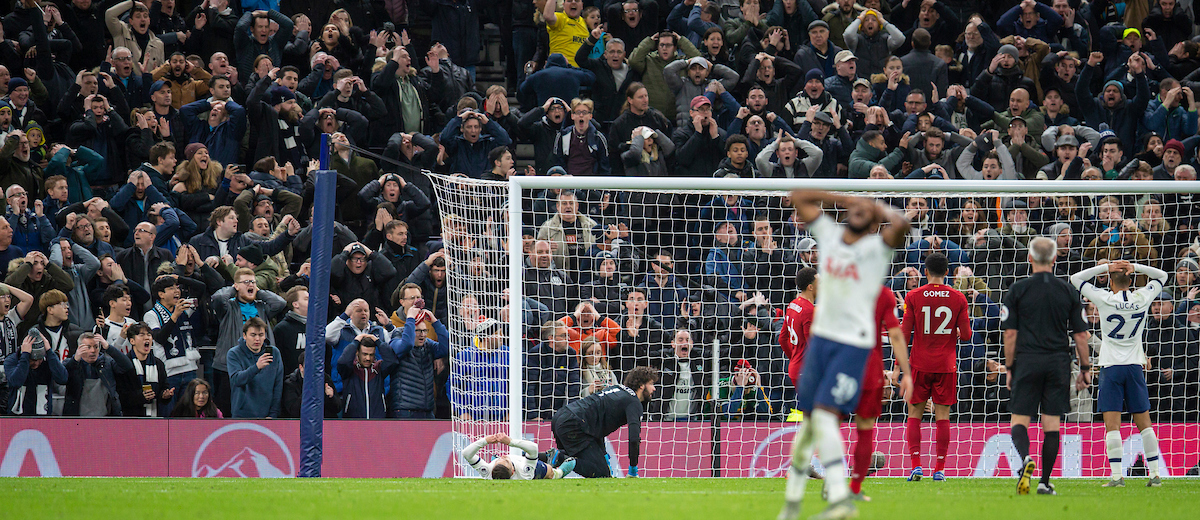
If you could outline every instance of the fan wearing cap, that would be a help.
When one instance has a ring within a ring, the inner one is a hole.
[[[793,61],[803,70],[819,69],[824,77],[836,73],[834,66],[834,58],[842,49],[829,41],[830,29],[828,23],[822,20],[814,20],[807,27],[808,42],[799,46]]]
[[[1149,101],[1145,119],[1145,130],[1157,133],[1165,140],[1176,139],[1181,140],[1197,134],[1198,127],[1197,106],[1195,102],[1195,97],[1191,88],[1180,84],[1178,80],[1171,78],[1163,78],[1159,84],[1159,97]]]
[[[366,301],[372,309],[384,308],[388,300],[384,290],[390,286],[396,274],[395,266],[388,260],[357,241],[348,245],[332,259],[330,276],[332,291],[341,301],[349,301],[359,299]]]
[[[19,128],[24,128],[32,121],[47,121],[46,117],[43,111],[38,108],[30,98],[31,90],[27,81],[20,77],[12,77],[8,83],[8,94],[5,99],[12,109],[12,124]]]
[[[857,57],[850,50],[842,50],[835,57],[835,74],[825,78],[824,83],[825,89],[837,102],[840,106],[847,107],[853,106],[852,92],[857,79]]]
[[[829,93],[825,89],[825,74],[818,68],[812,68],[806,73],[801,91],[785,105],[785,113],[792,128],[798,129],[806,122],[810,107],[816,107],[819,111],[829,113],[841,113],[842,107],[838,101]]]
[[[1046,178],[1051,180],[1068,179],[1078,179],[1083,169],[1083,160],[1078,154],[1079,142],[1074,134],[1060,135],[1055,142],[1053,154],[1056,159],[1041,168],[1038,174],[1044,174]]]
[[[818,110],[816,106],[809,106],[808,115],[798,134],[799,139],[814,143],[821,151],[821,160],[818,167],[810,172],[813,177],[827,178],[832,177],[845,177],[847,173],[846,165],[853,147],[851,138],[839,116]]]
[[[301,144],[299,122],[302,116],[302,112],[291,90],[275,83],[277,69],[273,69],[258,82],[251,91],[246,101],[251,134],[258,136],[256,147],[248,157],[256,161],[264,157],[271,156],[277,160],[294,164],[305,164],[304,150]],[[288,26],[292,26],[289,19]]]
[[[1091,83],[1094,75],[1105,73],[1099,67],[1105,56],[1098,52],[1094,52],[1089,56],[1087,64],[1081,72],[1076,87],[1076,93],[1083,118],[1088,127],[1099,128],[1101,124],[1106,124],[1123,143],[1135,143],[1140,119],[1139,115],[1144,114],[1151,97],[1148,82],[1145,59],[1139,54],[1132,55],[1127,59],[1128,72],[1132,75],[1136,94],[1131,98],[1126,98],[1126,87],[1121,81],[1112,80],[1105,83],[1102,92],[1097,95],[1092,92]]]
[[[35,343],[35,335],[26,335],[19,350],[10,354],[5,358],[4,365],[7,382],[7,407],[6,414],[26,416],[44,416],[53,415],[52,405],[54,385],[67,385],[69,375],[57,355],[47,355],[44,339]]]
[[[713,109],[711,101],[705,96],[696,96],[690,101],[689,121],[675,130],[671,140],[676,144],[677,175],[681,176],[704,177],[711,176],[712,172],[718,169],[724,157],[724,144],[727,134],[717,123],[713,117]]]
[[[1010,93],[1017,88],[1023,88],[1031,92],[1035,91],[1035,86],[1032,80],[1025,76],[1019,61],[1019,51],[1014,45],[1002,45],[989,64],[988,68],[977,77],[970,90],[971,95],[982,100],[995,107],[1005,106]]]
[[[736,88],[740,78],[735,71],[723,65],[713,63],[702,57],[695,57],[690,59],[674,61],[666,66],[663,71],[664,78],[668,86],[675,95],[675,105],[679,124],[685,124],[690,103],[695,97],[704,95],[713,81],[718,82],[726,90],[732,90]],[[685,74],[686,78],[680,75]]]

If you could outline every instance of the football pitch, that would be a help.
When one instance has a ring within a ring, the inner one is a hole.
[[[648,520],[697,519],[774,519],[782,504],[783,479],[575,479],[527,482],[468,479],[279,479],[0,478],[0,499],[9,518],[48,519],[229,518],[243,520],[264,518],[315,519],[340,518],[433,519],[644,519]],[[1167,519],[1200,517],[1200,479],[1167,479],[1161,488],[1144,488],[1145,478],[1128,478],[1126,488],[1101,489],[1101,480],[1055,480],[1060,496],[1017,496],[1013,479],[956,479],[937,483],[927,480],[912,484],[901,479],[868,479],[863,490],[875,500],[859,506],[860,519],[1075,519]],[[823,509],[817,481],[811,480],[801,519]]]

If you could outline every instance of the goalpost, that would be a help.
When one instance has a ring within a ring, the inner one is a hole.
[[[658,392],[643,417],[640,474],[648,477],[781,476],[787,466],[790,441],[795,430],[794,391],[778,341],[784,307],[795,297],[796,270],[815,263],[815,250],[785,200],[790,189],[821,189],[877,198],[907,212],[915,226],[905,248],[896,252],[887,281],[902,305],[905,292],[921,284],[922,259],[932,249],[948,254],[952,283],[972,301],[973,340],[959,343],[958,402],[951,410],[952,439],[947,476],[1008,476],[1018,462],[1008,434],[1007,396],[999,327],[999,306],[1009,285],[1028,274],[1025,245],[1031,236],[1047,235],[1065,245],[1055,268],[1063,278],[1103,259],[1129,259],[1162,268],[1172,275],[1163,296],[1141,329],[1150,360],[1147,376],[1167,476],[1182,476],[1200,458],[1200,288],[1200,243],[1193,243],[1200,207],[1200,181],[988,181],[574,177],[514,177],[506,183],[432,174],[448,266],[450,395],[456,451],[478,437],[499,432],[535,440],[545,449],[554,444],[549,420],[556,409],[588,392],[592,377],[620,381],[631,366],[647,364],[662,371]],[[1072,410],[1063,424],[1062,476],[1108,476],[1095,385],[1072,395]],[[891,395],[876,428],[876,448],[887,460],[876,476],[907,476],[909,461],[904,429],[907,406]],[[539,346],[542,322],[567,321],[573,334],[556,353],[553,340]],[[607,443],[614,475],[625,475],[626,433],[622,428]],[[1141,440],[1126,418],[1124,466],[1136,472]],[[934,450],[932,407],[927,407],[921,453],[930,466]],[[502,341],[482,339],[493,320],[507,327]],[[1100,347],[1098,317],[1091,314],[1093,363]],[[612,374],[588,365],[598,357],[606,360]],[[455,475],[473,474],[459,459]],[[893,367],[885,337],[885,367]],[[857,440],[847,424],[847,444]]]

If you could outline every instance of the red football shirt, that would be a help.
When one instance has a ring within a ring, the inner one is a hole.
[[[788,374],[794,385],[797,383],[804,356],[810,336],[810,331],[813,320],[814,305],[811,301],[799,296],[788,305],[783,326],[780,332],[780,345],[789,359]]]
[[[927,284],[910,291],[905,297],[903,332],[912,347],[910,353],[910,362],[913,370],[931,373],[956,373],[957,340],[970,341],[972,334],[967,299],[960,291],[944,284]]]
[[[889,288],[884,286],[877,299],[876,314],[878,333],[876,339],[876,346],[870,353],[864,368],[863,389],[882,387],[884,383],[883,374],[883,339],[887,334],[889,330],[900,326],[900,322],[896,315],[895,309],[897,303],[894,292]]]

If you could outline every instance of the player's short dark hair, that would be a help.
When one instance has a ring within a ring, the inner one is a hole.
[[[940,277],[946,276],[948,272],[949,262],[945,254],[939,252],[935,252],[928,255],[925,260],[925,268],[929,275]]]
[[[796,276],[796,287],[798,291],[802,292],[815,282],[817,274],[817,270],[812,267],[806,267],[799,270]]]
[[[1120,270],[1116,271],[1108,272],[1110,283],[1116,286],[1123,287],[1129,287],[1132,283],[1130,276],[1125,272]]]
[[[512,470],[506,466],[501,464],[497,464],[492,469],[491,474],[492,480],[504,480],[511,479],[513,475]]]
[[[646,366],[637,366],[630,371],[626,376],[624,380],[624,385],[632,390],[637,391],[647,384],[653,383],[659,381],[659,372],[654,368]]]

